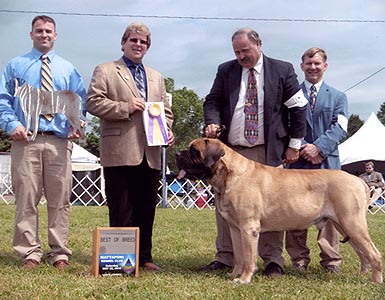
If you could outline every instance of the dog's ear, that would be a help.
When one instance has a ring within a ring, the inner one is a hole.
[[[221,147],[221,143],[218,143],[218,141],[213,142],[213,140],[207,139],[205,139],[205,144],[204,161],[205,165],[210,168],[215,165],[218,160],[223,156],[225,155],[225,150]]]

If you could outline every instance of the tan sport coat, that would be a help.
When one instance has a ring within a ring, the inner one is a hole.
[[[95,69],[88,89],[86,107],[88,112],[100,118],[101,119],[100,128],[101,132],[100,143],[100,153],[101,163],[104,167],[119,166],[134,166],[140,164],[145,156],[150,167],[156,169],[161,169],[161,158],[159,146],[147,146],[145,133],[142,116],[142,112],[138,111],[129,116],[129,104],[132,98],[140,97],[140,95],[132,75],[122,58],[117,61],[111,62],[98,65]],[[167,100],[164,78],[160,73],[144,65],[147,81],[147,101],[152,102],[163,102],[165,107],[165,112],[168,130],[172,128],[173,117],[170,106]]]

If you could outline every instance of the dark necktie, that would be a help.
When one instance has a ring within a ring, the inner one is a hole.
[[[314,110],[314,107],[316,102],[317,92],[316,88],[313,84],[310,88],[309,103],[310,101],[310,109],[313,113]]]
[[[245,138],[250,144],[254,144],[258,138],[258,101],[257,82],[254,73],[254,68],[249,70],[248,82],[246,92],[246,97],[244,110],[245,116],[245,123],[244,134]]]
[[[46,56],[44,53],[41,57],[42,62],[41,71],[41,90],[46,91],[52,91],[53,89],[53,83],[51,69],[47,54]],[[53,120],[54,114],[43,114],[43,117],[49,121]]]
[[[139,65],[135,65],[135,82],[138,89],[139,93],[144,100],[146,101],[146,92],[144,82],[144,78],[143,73]]]

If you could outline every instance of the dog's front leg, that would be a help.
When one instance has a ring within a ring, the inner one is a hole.
[[[243,284],[251,283],[252,278],[257,269],[256,262],[257,257],[258,253],[258,243],[259,237],[260,227],[253,224],[244,224],[244,226],[240,226],[240,231],[242,248],[242,252],[241,256],[243,257],[243,271],[240,277],[233,280]]]
[[[233,270],[229,275],[231,279],[234,279],[242,274],[243,270],[243,267],[244,263],[243,256],[241,236],[239,228],[229,223],[230,232],[232,244],[233,246],[234,266]]]

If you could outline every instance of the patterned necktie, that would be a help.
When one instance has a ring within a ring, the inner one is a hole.
[[[136,85],[138,89],[139,93],[144,100],[146,101],[146,92],[144,83],[144,79],[142,71],[140,67],[140,65],[135,65],[135,79]]]
[[[41,90],[46,91],[52,91],[53,89],[53,85],[51,69],[47,55],[43,54],[41,57],[42,62],[41,71]],[[53,120],[54,114],[43,114],[43,117],[49,121]]]
[[[310,107],[311,112],[315,111],[314,110],[314,107],[316,102],[317,92],[316,88],[313,84],[310,88],[310,93],[309,97]]]
[[[246,93],[246,97],[244,110],[245,116],[245,123],[244,134],[245,138],[250,144],[254,144],[258,138],[258,103],[257,82],[254,73],[254,69],[249,69],[248,83]]]

